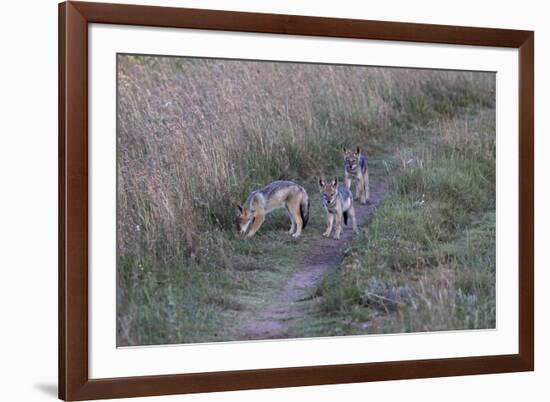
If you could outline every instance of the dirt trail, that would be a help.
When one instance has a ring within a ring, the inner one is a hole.
[[[352,238],[353,234],[349,220],[344,228],[340,240],[319,236],[319,240],[314,243],[306,255],[298,265],[295,271],[282,288],[281,292],[266,308],[258,314],[256,319],[246,324],[241,333],[240,338],[249,340],[254,339],[278,339],[288,337],[287,332],[292,320],[299,319],[305,313],[304,308],[300,303],[310,296],[315,287],[326,272],[337,267],[343,256],[343,252]],[[357,223],[361,230],[372,217],[376,208],[384,198],[387,184],[383,181],[378,180],[370,185],[370,202],[366,205],[362,205],[357,202],[355,206]]]

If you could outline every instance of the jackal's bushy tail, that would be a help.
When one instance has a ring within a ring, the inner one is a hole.
[[[303,230],[306,226],[309,219],[309,214],[310,204],[308,195],[306,193],[301,202],[300,207],[300,213],[303,223],[302,228]]]

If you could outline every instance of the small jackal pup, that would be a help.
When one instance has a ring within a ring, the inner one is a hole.
[[[306,190],[301,186],[291,181],[280,181],[275,181],[264,187],[251,193],[243,205],[237,206],[237,228],[240,233],[244,235],[248,230],[247,236],[250,237],[254,235],[263,223],[266,215],[273,210],[285,207],[291,222],[289,233],[295,238],[300,236],[308,221],[309,215],[309,199]]]
[[[321,179],[319,180],[319,184],[324,206],[327,213],[326,231],[322,235],[329,238],[333,227],[333,222],[336,221],[334,236],[334,239],[339,239],[342,231],[342,221],[347,225],[348,215],[351,217],[353,230],[357,232],[357,228],[354,208],[353,203],[353,198],[351,192],[347,186],[343,185],[338,186],[338,180],[336,177],[333,182],[327,183]]]
[[[361,153],[360,147],[357,147],[355,151],[344,148],[343,149],[344,152],[345,184],[351,190],[351,178],[355,176],[356,180],[355,194],[361,204],[366,204],[369,197],[369,182],[367,161],[367,157]]]

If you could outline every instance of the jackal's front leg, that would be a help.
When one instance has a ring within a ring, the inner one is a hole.
[[[354,199],[361,202],[361,201],[363,197],[364,189],[362,176],[357,176],[355,183],[356,194]]]
[[[350,176],[346,170],[345,172],[344,183],[347,188],[350,189],[351,189],[351,181],[352,181]]]
[[[339,240],[341,235],[342,229],[342,225],[343,217],[341,212],[339,213],[337,213],[335,219],[335,233],[333,238],[336,240]]]
[[[363,177],[363,198],[361,199],[361,203],[364,204],[366,204],[370,197],[369,190],[369,178],[368,171],[367,169]]]
[[[322,236],[329,237],[332,230],[334,215],[330,213],[327,214],[326,229],[325,231]]]
[[[248,237],[252,237],[257,231],[260,227],[264,221],[265,217],[263,214],[256,214],[253,222],[247,235]]]

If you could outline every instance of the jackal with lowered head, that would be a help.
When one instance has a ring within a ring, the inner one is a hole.
[[[308,221],[309,217],[309,199],[306,190],[301,186],[291,181],[281,180],[277,180],[258,190],[252,192],[248,197],[244,204],[237,206],[237,229],[242,234],[246,233],[248,237],[253,236],[258,230],[264,221],[267,214],[276,209],[285,207],[291,223],[289,233],[295,238],[300,236]]]
[[[322,236],[329,237],[332,231],[334,221],[336,221],[334,236],[334,239],[338,240],[340,238],[342,230],[342,221],[347,225],[348,216],[351,217],[353,230],[357,233],[358,232],[352,195],[350,189],[345,185],[338,185],[338,178],[335,178],[334,181],[328,183],[321,179],[319,181],[319,186],[327,216],[326,229]]]
[[[366,155],[362,154],[360,149],[358,146],[355,151],[343,147],[344,155],[344,170],[345,176],[344,181],[346,186],[351,190],[351,178],[356,177],[355,195],[361,204],[366,204],[369,198],[369,190],[368,161]]]

